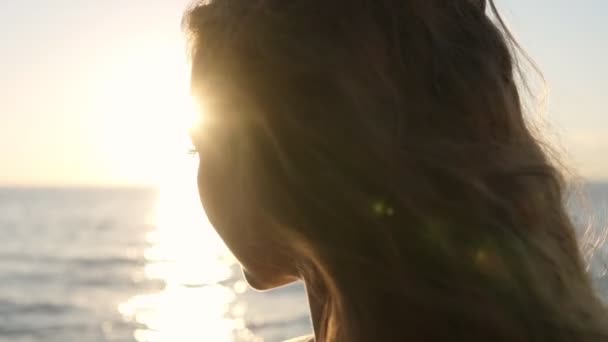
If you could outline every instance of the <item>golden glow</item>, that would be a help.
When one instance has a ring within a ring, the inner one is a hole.
[[[176,56],[168,55],[162,56],[162,51],[153,51],[133,53],[134,58],[121,60],[119,65],[114,65],[102,82],[97,85],[96,106],[94,115],[95,127],[93,140],[98,141],[96,154],[104,159],[109,168],[105,172],[112,178],[157,185],[162,184],[174,175],[166,173],[166,166],[176,163],[182,163],[183,154],[187,152],[190,146],[188,134],[189,129],[201,122],[201,110],[190,96],[189,71],[184,60]],[[175,62],[173,66],[165,61]],[[157,56],[153,60],[148,56]]]
[[[168,166],[178,177],[168,179],[160,189],[155,220],[156,228],[146,234],[146,239],[151,245],[145,252],[146,265],[144,269],[144,276],[148,279],[162,281],[165,285],[163,290],[155,293],[142,293],[119,305],[118,310],[125,319],[141,326],[134,333],[134,338],[138,341],[164,342],[173,341],[215,341],[219,342],[244,341],[260,341],[245,326],[243,319],[246,309],[243,303],[238,303],[235,298],[247,290],[247,286],[241,280],[234,280],[233,267],[236,263],[208,222],[198,201],[195,182],[196,161],[191,157],[181,165]]]
[[[174,79],[164,79],[169,85],[162,94],[155,94],[155,87],[140,86],[132,89],[128,82],[112,90],[111,99],[104,111],[108,113],[107,124],[117,126],[110,149],[126,162],[135,158],[145,169],[136,171],[153,175],[153,182],[159,185],[158,201],[155,215],[151,218],[154,228],[144,236],[150,247],[143,253],[146,261],[144,269],[132,277],[163,282],[164,288],[157,292],[137,294],[117,307],[123,318],[139,327],[134,333],[135,340],[142,342],[205,341],[222,342],[259,340],[246,329],[243,319],[246,307],[235,298],[247,290],[247,286],[234,275],[235,261],[210,225],[201,207],[196,186],[197,158],[186,153],[191,146],[187,132],[193,124],[200,126],[199,117],[186,87],[175,87],[176,84],[183,84]],[[158,101],[146,102],[147,96],[162,96],[164,105],[157,107]]]

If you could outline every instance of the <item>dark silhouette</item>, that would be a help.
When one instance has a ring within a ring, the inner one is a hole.
[[[201,159],[199,182],[202,201],[209,218],[243,266],[248,282],[257,289],[270,289],[302,278],[307,287],[317,341],[341,342],[384,341],[608,341],[608,322],[605,309],[590,287],[572,225],[563,207],[563,177],[525,121],[516,80],[516,45],[492,3],[472,0],[220,0],[198,3],[186,14],[185,25],[192,43],[192,92],[207,107],[207,125],[192,134]]]

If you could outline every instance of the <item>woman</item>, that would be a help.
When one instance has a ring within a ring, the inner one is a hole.
[[[206,106],[205,124],[192,137],[200,156],[199,189],[208,218],[242,264],[248,283],[262,291],[303,279],[309,297],[316,340],[332,342],[403,341],[608,341],[608,322],[605,309],[595,295],[584,269],[571,223],[562,204],[563,179],[525,123],[515,78],[513,43],[491,1],[490,5],[496,24],[486,13],[486,2],[470,0],[219,0],[198,3],[186,16],[186,26],[191,36],[193,93]]]

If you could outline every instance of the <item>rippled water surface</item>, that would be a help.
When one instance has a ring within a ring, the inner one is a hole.
[[[265,293],[252,292],[244,283],[237,265],[208,224],[194,194],[175,189],[169,191],[144,189],[0,189],[0,341],[276,341],[309,333],[310,327],[303,289],[300,284]],[[606,278],[602,278],[607,254],[601,248],[605,239],[602,228],[607,224],[608,186],[597,185],[587,188],[586,201],[573,200],[570,209],[589,250],[595,248],[595,259],[589,255],[599,290],[608,293]]]

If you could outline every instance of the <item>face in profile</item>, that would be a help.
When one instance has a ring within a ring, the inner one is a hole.
[[[242,265],[245,276],[252,287],[262,290],[268,289],[295,281],[297,277],[290,260],[292,256],[288,253],[289,245],[286,241],[275,238],[269,216],[256,208],[256,194],[247,189],[244,182],[248,177],[239,146],[239,131],[238,126],[221,123],[210,124],[205,127],[204,139],[198,134],[193,134],[193,142],[199,155],[198,188],[202,204],[211,223],[232,252]]]

